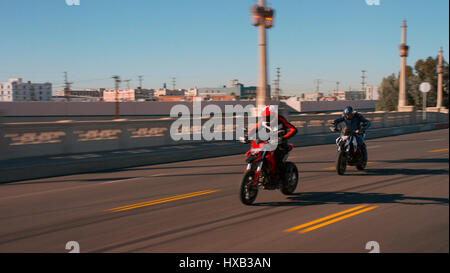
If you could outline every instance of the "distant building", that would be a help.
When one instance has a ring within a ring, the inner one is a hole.
[[[126,90],[118,90],[120,91],[112,90],[104,90],[103,95],[103,101],[108,102],[115,102],[116,100],[121,101],[135,101],[135,90],[133,89],[130,89]]]
[[[233,95],[235,96],[239,96],[241,91],[241,87],[242,86],[239,85],[232,87],[226,87],[226,86],[214,88],[213,87],[203,88],[198,88],[198,96],[203,96],[201,97],[210,96],[208,97],[217,96],[229,96]]]
[[[366,95],[364,91],[346,91],[346,100],[364,100],[366,99]]]
[[[151,101],[155,100],[155,90],[151,89],[146,89],[136,88],[138,89],[134,89],[135,93],[135,97],[136,101]]]
[[[337,98],[333,96],[326,96],[324,97],[323,97],[319,100],[324,101],[337,101]]]
[[[182,101],[186,101],[185,96],[159,96],[158,98],[157,96],[157,101],[160,102],[173,102]]]
[[[310,93],[304,93],[304,97],[303,100],[306,101],[319,101],[324,97],[323,93],[319,92],[312,92]]]
[[[176,90],[171,90],[166,88],[162,88],[160,89],[159,89],[154,92],[154,96],[158,97],[163,96],[184,96],[185,94],[185,90],[180,89]]]
[[[366,99],[369,100],[379,100],[379,95],[378,88],[380,87],[376,86],[367,86],[366,89]]]
[[[246,100],[251,99],[255,99],[257,95],[257,88],[256,86],[246,87],[242,86],[240,94],[241,94],[240,98]],[[270,97],[270,87],[268,90]]]
[[[366,99],[366,95],[365,92],[361,91],[333,91],[331,96],[336,97],[336,98],[338,101],[347,100],[362,100]]]
[[[333,97],[336,97],[337,100],[342,101],[342,100],[346,100],[346,91],[333,91],[332,94]]]
[[[257,94],[257,87],[254,86],[246,87],[242,84],[236,82],[236,80],[231,81],[232,86],[228,87],[225,86],[213,88],[198,88],[198,96],[209,98],[221,96],[231,96],[238,97],[244,100],[251,99],[255,99]],[[267,90],[267,97],[270,98],[271,94],[271,89],[269,84]]]
[[[194,96],[198,96],[198,89],[196,88],[189,88],[189,89],[185,91],[185,96],[189,96],[193,97]]]
[[[213,96],[212,95],[211,100],[216,101],[232,101],[236,100],[236,97],[231,95],[232,96]]]
[[[52,97],[52,84],[47,82],[48,83],[39,83],[23,82],[21,78],[13,78],[6,82],[0,83],[0,101],[5,101],[9,102],[16,101],[51,101]]]
[[[94,89],[74,90],[70,90],[70,97],[77,97],[96,98],[102,98],[103,96],[103,91],[106,89],[102,88],[98,88],[100,89]],[[68,94],[65,94],[65,90],[64,89],[56,92],[56,96],[65,96]]]

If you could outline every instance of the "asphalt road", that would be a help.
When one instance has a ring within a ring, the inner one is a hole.
[[[370,162],[366,171],[358,171],[353,167],[348,167],[346,176],[338,176],[333,168],[336,154],[335,145],[326,145],[296,148],[290,155],[290,160],[296,163],[300,171],[300,183],[294,196],[284,196],[278,191],[260,191],[254,206],[245,206],[240,203],[238,195],[244,167],[244,156],[240,155],[132,168],[117,171],[75,175],[17,182],[0,185],[0,252],[66,252],[66,242],[77,241],[81,252],[156,252],[160,253],[209,252],[269,253],[336,252],[369,252],[366,247],[367,242],[376,241],[381,252],[449,252],[449,130],[427,132],[376,139],[367,141]]]

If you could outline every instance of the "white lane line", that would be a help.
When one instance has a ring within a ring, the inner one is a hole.
[[[73,187],[43,191],[24,194],[14,196],[10,196],[2,198],[0,198],[0,201],[18,198],[45,194],[50,193],[61,192],[66,191],[91,187],[108,184],[112,184],[121,182],[125,182],[153,177],[157,177],[169,175],[171,175],[174,173],[160,173],[158,174],[150,175],[146,176],[138,177],[127,179],[108,181],[94,184],[77,186]],[[234,166],[220,166],[222,167],[218,167],[208,168],[208,172],[212,170],[219,169],[223,169],[232,167],[236,167]],[[196,173],[182,173],[179,175],[191,175]],[[37,185],[40,182],[36,182]],[[16,184],[19,185],[21,184]]]
[[[0,198],[0,201],[12,199],[37,195],[40,195],[50,193],[60,192],[78,189],[86,188],[112,183],[121,182],[133,180],[137,180],[146,177],[137,177],[135,178],[128,179],[122,180],[118,180],[110,181],[99,183],[94,184],[77,186],[73,187],[58,189],[43,191],[24,194],[2,198]],[[39,184],[39,181],[35,183]]]
[[[103,184],[110,184],[120,182],[122,182],[136,180],[143,178],[145,177],[136,177],[134,178],[124,179],[111,181],[100,183]]]
[[[158,174],[151,175],[148,177],[159,177],[163,176],[170,175],[170,173],[162,173]]]
[[[446,140],[447,139],[427,139],[429,140],[425,140],[423,141],[430,142],[434,142]]]
[[[377,145],[373,146],[367,146],[368,149],[372,149],[381,147],[381,145]]]
[[[49,193],[59,192],[77,189],[82,188],[86,188],[101,185],[99,184],[93,184],[91,185],[86,185],[74,187],[59,189],[44,191],[37,192],[26,194],[19,195],[6,197],[4,198],[0,198],[0,201],[11,199],[19,198],[22,197],[26,197],[31,196],[44,194]],[[39,183],[38,181],[37,183]]]

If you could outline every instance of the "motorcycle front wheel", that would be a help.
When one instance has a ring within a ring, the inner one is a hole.
[[[292,195],[297,187],[298,183],[299,176],[298,175],[298,170],[295,164],[291,162],[286,162],[286,170],[284,182],[281,187],[281,192],[285,195]]]
[[[346,158],[345,153],[342,149],[338,154],[336,162],[336,170],[339,176],[340,175],[344,175],[346,170],[347,162]]]
[[[247,172],[245,175],[241,184],[240,191],[240,199],[243,204],[248,205],[252,205],[255,200],[257,196],[258,192],[258,187],[256,186],[252,186],[252,185],[254,181],[254,172]]]

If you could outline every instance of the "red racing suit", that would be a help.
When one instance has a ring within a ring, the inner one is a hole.
[[[289,146],[286,141],[296,135],[298,131],[295,126],[288,122],[286,118],[278,114],[278,131],[283,133],[279,137],[278,145],[274,153],[277,169],[284,173],[283,167],[282,161],[285,155],[289,150]],[[262,123],[266,121],[263,119],[257,123],[248,133],[249,137],[254,134],[262,127]]]

